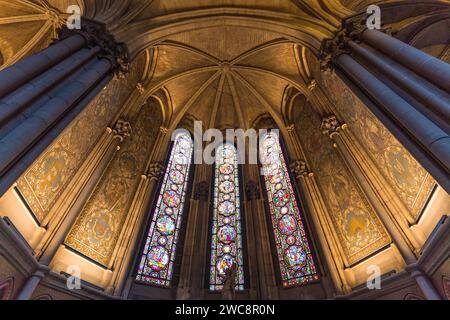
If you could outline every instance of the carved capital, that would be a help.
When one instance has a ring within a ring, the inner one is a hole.
[[[168,128],[162,127],[162,126],[159,128],[161,133],[164,135],[166,135],[168,132],[169,131]]]
[[[320,129],[321,130],[323,134],[328,135],[331,139],[334,135],[339,134],[339,132],[343,127],[342,125],[336,117],[337,116],[332,115],[328,117],[327,117],[322,120],[322,123]]]
[[[132,132],[132,128],[130,123],[122,119],[119,119],[114,126],[113,130],[112,131],[115,137],[118,137],[122,141],[126,138],[131,136]]]
[[[253,200],[260,199],[260,189],[258,183],[252,180],[248,182],[245,189],[247,200]]]
[[[58,31],[58,41],[65,39],[75,34],[78,34],[82,36],[86,39],[87,45],[90,48],[98,46],[102,49],[97,56],[108,59],[112,65],[112,70],[117,78],[123,78],[129,71],[130,65],[128,49],[124,43],[118,43],[106,28],[105,24],[82,17],[81,24],[81,29],[77,29],[69,30],[65,24]]]
[[[308,85],[308,89],[312,92],[313,91],[317,88],[317,84],[316,80],[313,79]]]
[[[156,163],[152,163],[150,164],[146,175],[148,179],[153,180],[158,180],[161,175],[162,175],[164,171],[164,167],[161,163],[157,162]]]
[[[141,93],[141,95],[145,92],[145,88],[142,83],[137,83],[136,88],[140,95]]]
[[[198,182],[195,186],[194,199],[197,200],[207,201],[209,197],[209,184],[205,181],[200,181],[202,182]]]
[[[290,131],[290,133],[295,131],[295,125],[293,124],[289,125],[286,127],[286,129],[289,133]]]
[[[312,173],[305,161],[298,160],[293,162],[292,162],[290,166],[291,171],[297,179],[301,178],[302,177],[306,177],[312,175]]]

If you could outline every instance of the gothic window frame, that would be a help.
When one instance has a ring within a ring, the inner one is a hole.
[[[248,279],[249,272],[247,260],[248,255],[247,250],[246,227],[245,210],[244,206],[245,202],[243,188],[244,187],[243,183],[242,166],[238,163],[237,146],[231,141],[225,141],[220,147],[224,145],[231,145],[235,149],[236,155],[237,176],[238,186],[237,192],[239,196],[240,222],[241,229],[240,231],[241,239],[242,265],[243,281],[241,285],[237,284],[235,289],[237,293],[245,292],[249,285],[249,277]],[[216,207],[215,205],[216,177],[216,160],[212,166],[210,190],[210,201],[208,223],[208,236],[206,257],[206,271],[204,276],[205,282],[205,286],[209,293],[214,294],[219,294],[223,291],[220,289],[212,289],[211,278],[213,234],[214,219]]]
[[[187,171],[188,177],[184,195],[184,201],[179,224],[177,231],[178,233],[174,249],[175,253],[173,260],[172,275],[168,285],[160,284],[137,279],[140,269],[140,265],[143,259],[147,240],[151,237],[150,233],[150,229],[156,218],[159,200],[162,195],[162,188],[164,187],[165,177],[168,173],[168,169],[172,159],[172,154],[176,143],[172,140],[167,149],[164,164],[164,171],[160,176],[156,185],[151,195],[150,200],[146,207],[146,223],[144,223],[140,233],[142,233],[139,240],[137,253],[133,262],[134,268],[132,275],[133,282],[139,285],[169,290],[177,287],[181,269],[181,261],[183,254],[190,203],[192,194],[195,175],[194,152],[194,139],[192,134],[186,129],[182,129],[184,134],[188,134],[192,142],[192,150],[190,167]]]
[[[306,218],[306,209],[301,198],[302,197],[297,182],[290,169],[289,170],[290,161],[285,142],[280,132],[278,135],[281,154],[283,158],[286,171],[288,177],[292,188],[292,193],[296,202],[298,210],[299,218],[302,224],[305,238],[310,251],[311,258],[315,271],[313,278],[305,281],[294,281],[299,278],[293,278],[289,280],[283,279],[281,266],[277,242],[275,236],[275,227],[272,220],[272,214],[265,177],[264,175],[260,175],[260,184],[262,188],[262,192],[264,201],[265,216],[269,234],[270,244],[272,257],[276,272],[276,277],[278,285],[285,289],[303,287],[318,283],[321,281],[322,271],[318,258],[318,253],[316,244],[312,238],[311,226]],[[269,134],[273,130],[278,128],[269,128],[267,132]],[[267,135],[259,136],[259,141],[265,137]],[[262,173],[263,165],[260,163],[259,167]]]

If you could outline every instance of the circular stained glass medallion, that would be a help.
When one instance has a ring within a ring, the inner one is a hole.
[[[177,194],[173,191],[166,191],[163,195],[163,200],[165,204],[169,207],[178,207],[180,200]]]
[[[219,169],[220,173],[225,174],[230,174],[234,171],[234,167],[230,164],[226,164],[228,163],[220,165]]]
[[[184,175],[180,172],[176,170],[172,170],[169,172],[169,176],[171,180],[171,181],[177,184],[182,184],[184,181]]]
[[[217,235],[220,242],[227,243],[234,241],[236,237],[236,233],[235,229],[231,226],[230,225],[226,225],[222,227],[219,230]]]
[[[230,193],[234,191],[234,184],[230,181],[223,181],[219,186],[219,190],[224,193]]]
[[[273,197],[273,201],[276,207],[282,207],[289,202],[289,193],[285,190],[280,190],[276,192]]]
[[[219,212],[220,213],[224,215],[229,215],[233,213],[235,209],[235,205],[231,202],[229,201],[225,201],[221,203],[218,208]]]
[[[305,265],[306,261],[306,254],[303,249],[299,246],[292,246],[285,250],[285,258],[286,262],[290,267],[290,268],[294,270],[298,270],[302,268]]]
[[[285,215],[279,220],[278,224],[279,230],[280,230],[282,234],[286,234],[287,235],[293,233],[296,229],[296,222],[294,217],[290,215]]]
[[[169,256],[167,251],[164,247],[160,246],[155,246],[150,249],[150,251],[147,256],[148,261],[148,265],[152,270],[159,271],[165,268],[167,265],[169,261]]]
[[[175,229],[175,223],[173,219],[167,216],[162,216],[164,217],[159,218],[156,223],[158,231],[163,235],[172,235]]]
[[[230,255],[226,254],[219,258],[219,259],[216,265],[216,268],[219,274],[224,275],[229,268],[233,265],[233,259]]]
[[[292,245],[295,244],[296,240],[297,239],[293,236],[289,236],[286,238],[286,242],[288,245]]]

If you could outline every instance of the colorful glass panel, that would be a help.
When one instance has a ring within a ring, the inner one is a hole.
[[[292,185],[286,166],[278,135],[270,131],[269,133],[263,137],[260,151],[263,165],[263,169],[272,222],[283,286],[303,285],[318,279],[318,276],[306,235],[305,230],[300,214],[300,209],[297,204]]]
[[[185,200],[193,149],[193,143],[189,133],[180,133],[175,139],[168,165],[166,170],[154,213],[137,273],[136,280],[155,285],[167,287],[171,285],[176,248],[182,217]]]
[[[218,148],[215,161],[214,203],[213,214],[211,254],[210,273],[210,290],[217,291],[223,289],[225,272],[234,264],[236,264],[236,290],[244,290],[244,276],[241,227],[241,218],[237,156],[235,147],[229,144],[225,144]]]

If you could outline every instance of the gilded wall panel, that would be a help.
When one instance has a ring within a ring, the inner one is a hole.
[[[313,111],[309,104],[303,106],[296,106],[296,129],[304,147],[324,197],[339,242],[349,264],[352,265],[389,244],[391,241],[382,223],[372,208],[351,174],[349,172],[338,153],[333,148],[329,137],[323,135],[320,129],[321,120],[318,114]]]
[[[431,191],[432,191],[435,184],[434,180],[385,127],[381,123],[370,111],[347,87],[335,74],[322,78],[323,86],[334,104],[361,144],[367,148],[368,153],[372,158],[376,164],[380,172],[387,180],[409,210],[413,218],[418,219]]]
[[[112,80],[92,101],[80,114],[28,169],[17,182],[18,187],[38,221],[42,222],[46,217],[79,168],[92,150],[103,133],[119,111],[139,79],[142,71],[142,59],[139,59],[126,78],[121,80]]]
[[[109,166],[103,177],[80,214],[66,239],[65,244],[84,255],[105,266],[109,263],[135,193],[162,122],[162,116],[159,107],[155,104],[146,104],[140,111],[138,117],[133,126],[133,135],[127,139]]]

